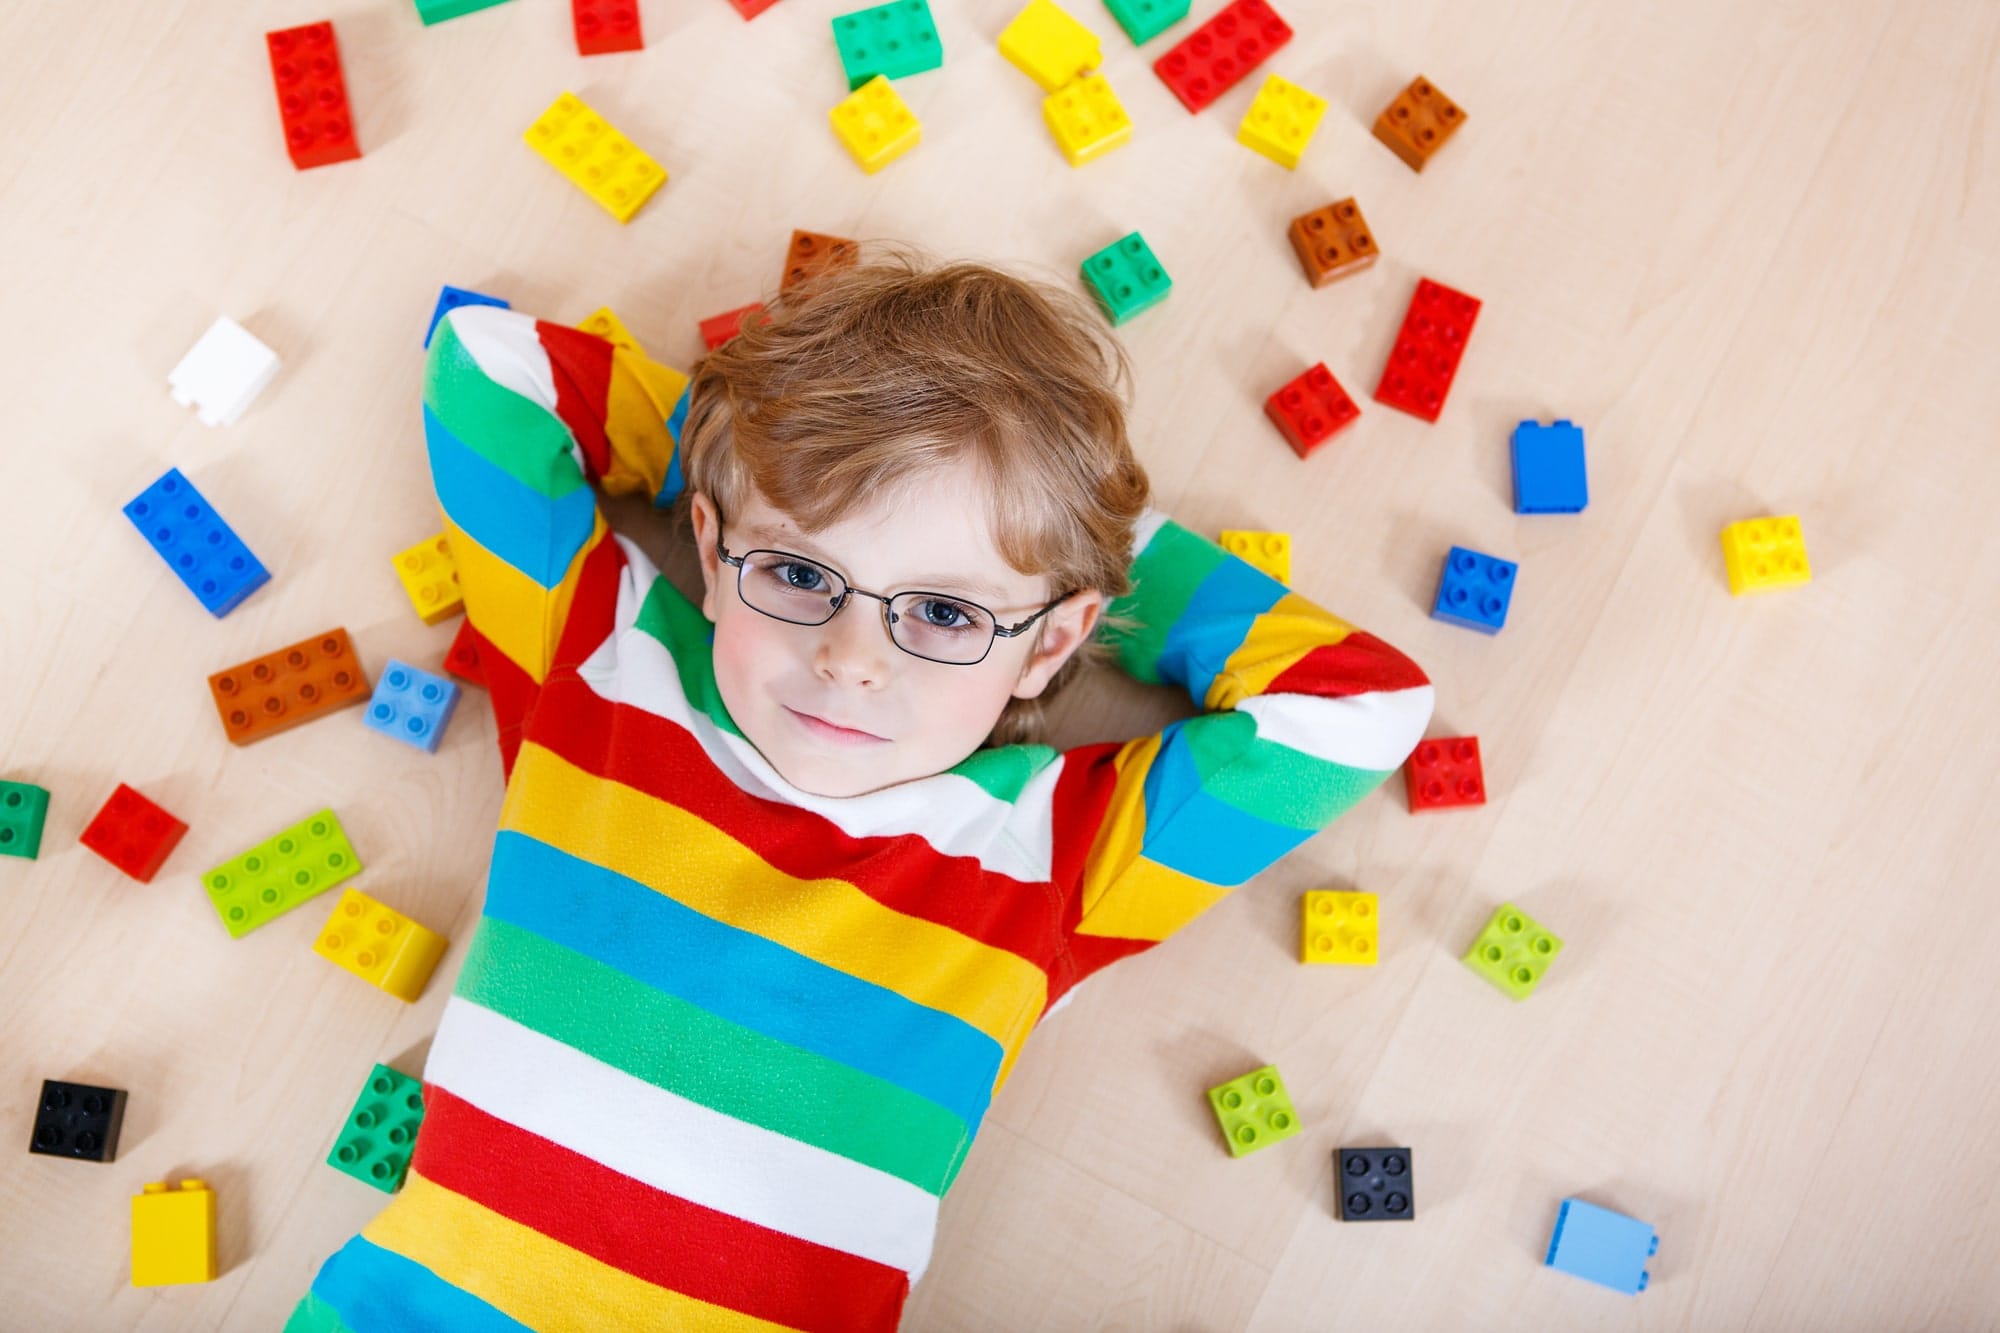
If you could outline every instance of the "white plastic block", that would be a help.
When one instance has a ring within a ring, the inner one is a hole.
[[[170,392],[177,404],[197,406],[199,419],[210,426],[233,424],[276,373],[280,361],[268,347],[229,317],[221,316],[212,325],[169,375]]]

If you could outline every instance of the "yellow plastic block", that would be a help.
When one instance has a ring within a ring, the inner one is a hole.
[[[1288,586],[1290,582],[1290,539],[1288,534],[1280,532],[1225,530],[1219,534],[1218,542],[1223,548]]]
[[[1721,540],[1732,595],[1737,595],[1810,583],[1811,573],[1798,516],[1744,520],[1726,527]]]
[[[609,306],[600,308],[576,326],[579,330],[604,338],[615,346],[626,350],[643,354],[643,349]]]
[[[1240,125],[1237,136],[1240,142],[1290,170],[1296,167],[1302,153],[1316,131],[1327,109],[1326,100],[1275,74],[1270,74],[1266,79]]]
[[[315,952],[402,1000],[410,1003],[417,999],[449,942],[443,937],[354,889],[347,888],[313,946]]]
[[[395,569],[414,608],[426,624],[435,624],[464,610],[458,573],[445,533],[440,533],[397,554],[394,559]]]
[[[665,170],[576,96],[566,91],[526,130],[524,141],[621,222],[628,222],[637,210],[668,178]]]
[[[576,326],[580,330],[604,338],[616,347],[640,358],[632,367],[659,410],[662,418],[670,415],[688,381],[688,375],[654,359],[609,307],[602,307]]]
[[[1093,73],[1050,94],[1044,101],[1044,113],[1048,126],[1072,167],[1080,166],[1131,140],[1134,125],[1103,75]]]
[[[142,1287],[206,1282],[216,1279],[216,1205],[214,1192],[202,1180],[190,1178],[178,1182],[149,1182],[131,1202],[132,1253],[132,1285]]]
[[[1096,69],[1103,61],[1098,37],[1050,0],[1030,0],[1001,33],[997,42],[1002,55],[1049,93]]]
[[[917,144],[921,137],[921,122],[897,94],[887,77],[877,74],[836,105],[829,113],[832,130],[867,174],[872,174]]]
[[[1309,964],[1337,964],[1374,965],[1379,952],[1379,925],[1376,894],[1367,892],[1308,891],[1302,898],[1301,962]]]

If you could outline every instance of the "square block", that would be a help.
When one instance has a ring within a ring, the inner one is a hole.
[[[132,1286],[139,1287],[207,1282],[216,1278],[216,1202],[214,1193],[201,1179],[183,1179],[177,1186],[167,1182],[146,1182],[142,1194],[131,1198]]]
[[[124,513],[206,610],[220,619],[270,580],[268,571],[193,485],[175,469],[170,470],[122,509]]]
[[[1086,259],[1082,266],[1082,276],[1114,326],[1121,324],[1164,299],[1171,288],[1171,281],[1139,232],[1135,231]]]
[[[80,835],[81,843],[136,880],[149,883],[187,831],[187,825],[122,782]]]
[[[1517,1001],[1534,993],[1547,968],[1563,947],[1563,942],[1510,903],[1502,903],[1463,958],[1471,968]]]
[[[1264,0],[1234,0],[1158,59],[1154,65],[1155,72],[1191,113],[1199,113],[1290,40],[1294,32]]]
[[[1424,77],[1418,75],[1378,117],[1373,128],[1374,136],[1414,170],[1421,172],[1430,158],[1455,133],[1465,120],[1463,111]]]
[[[443,937],[352,887],[345,889],[332,915],[313,944],[314,952],[407,1003],[417,1000],[449,942]]]
[[[859,246],[857,242],[841,237],[794,229],[791,235],[785,269],[779,286],[782,291],[824,272],[853,265],[859,261]]]
[[[1134,45],[1141,45],[1173,24],[1187,17],[1190,9],[1190,0],[1104,0],[1107,9],[1124,30]]]
[[[1265,402],[1265,412],[1301,459],[1306,458],[1328,439],[1358,418],[1359,410],[1323,362],[1315,365],[1275,392]]]
[[[877,75],[830,110],[829,119],[834,133],[867,174],[871,175],[912,148],[921,140],[921,124],[884,76]]]
[[[199,420],[208,425],[228,425],[237,420],[274,376],[280,364],[274,352],[235,321],[221,315],[169,373],[170,396],[181,406],[195,406]]]
[[[505,0],[414,0],[416,10],[423,24],[427,26],[495,6]]]
[[[1301,963],[1310,964],[1375,965],[1379,955],[1379,919],[1377,895],[1369,892],[1307,891],[1302,898]]]
[[[778,0],[729,0],[733,8],[747,21],[754,18],[775,4]]]
[[[1631,1217],[1570,1197],[1561,1203],[1544,1264],[1630,1295],[1645,1290],[1650,1280],[1645,1263],[1658,1252],[1658,1238],[1652,1227]]]
[[[360,157],[342,71],[337,38],[331,21],[320,22],[266,33],[267,47],[288,153],[296,168],[302,170]]]
[[[1481,306],[1477,299],[1427,279],[1420,279],[1375,392],[1376,399],[1434,424],[1448,395]]]
[[[482,305],[510,309],[510,303],[502,299],[446,284],[442,287],[423,341],[423,347],[428,348],[438,324],[445,315],[455,309],[471,305]]]
[[[706,348],[712,350],[724,344],[738,335],[743,320],[748,316],[763,309],[762,303],[754,302],[748,305],[700,321],[699,330]]]
[[[1324,116],[1328,105],[1324,99],[1276,74],[1267,77],[1239,125],[1237,137],[1240,142],[1288,169],[1294,169]]]
[[[127,1091],[44,1079],[29,1149],[31,1153],[107,1163],[114,1162],[127,1101]]]
[[[1098,37],[1050,0],[1031,0],[998,35],[999,52],[1049,93],[1096,69],[1103,61]]]
[[[1546,426],[1533,421],[1521,421],[1509,438],[1516,511],[1523,514],[1577,513],[1587,508],[1588,494],[1583,431],[1564,418]]]
[[[642,50],[644,46],[642,23],[637,0],[572,0],[572,20],[579,54],[586,56]]]
[[[357,874],[363,868],[334,811],[328,807],[205,873],[203,886],[230,936],[237,939]]]
[[[1071,167],[1077,167],[1102,156],[1132,139],[1133,123],[1102,74],[1090,74],[1050,94],[1043,103],[1045,121]]]
[[[928,0],[892,0],[886,3],[834,17],[832,27],[839,55],[851,90],[858,89],[878,74],[893,79],[940,67],[943,53]]]
[[[1413,1162],[1410,1150],[1404,1147],[1383,1148],[1340,1148],[1333,1154],[1340,1221],[1351,1222],[1414,1220]]]
[[[447,673],[467,683],[484,687],[486,682],[481,664],[480,637],[469,619],[461,622],[447,653],[444,665]]]
[[[394,558],[394,568],[414,609],[427,625],[433,625],[464,610],[459,577],[446,534],[441,532],[398,553]]]
[[[1518,568],[1516,564],[1453,545],[1448,552],[1432,612],[1434,618],[1489,634],[1497,633],[1505,624]]]
[[[337,628],[208,676],[208,685],[229,742],[244,746],[367,699],[371,685],[344,628]]]
[[[363,719],[369,727],[434,755],[462,694],[458,685],[449,680],[391,658],[384,670]]]
[[[1208,1096],[1233,1157],[1240,1157],[1294,1135],[1300,1130],[1297,1115],[1275,1065],[1265,1066],[1209,1090]]]
[[[404,1183],[413,1146],[424,1115],[422,1082],[378,1062],[360,1093],[327,1159],[327,1164],[385,1193],[395,1194]]]
[[[643,204],[668,178],[664,169],[571,92],[566,91],[525,131],[524,140],[541,156],[623,224],[629,221]]]
[[[50,795],[47,789],[28,783],[0,780],[0,855],[31,859],[37,859]]]
[[[1722,534],[1723,552],[1732,595],[1772,590],[1809,583],[1812,579],[1799,518],[1795,515],[1745,520],[1729,525]]]
[[[1281,583],[1290,584],[1290,538],[1288,533],[1247,530],[1222,530],[1217,540],[1220,546]]]
[[[1310,282],[1316,290],[1372,266],[1379,252],[1355,200],[1351,196],[1294,218],[1287,234]]]
[[[1406,786],[1409,810],[1413,813],[1433,809],[1483,805],[1486,797],[1478,738],[1474,736],[1425,739],[1414,749],[1406,765]]]

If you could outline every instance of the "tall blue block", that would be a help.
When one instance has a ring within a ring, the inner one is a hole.
[[[1515,427],[1510,442],[1516,512],[1525,514],[1578,513],[1587,507],[1588,493],[1583,430],[1564,418],[1546,426],[1533,421],[1523,421]]]
[[[1496,633],[1505,623],[1518,568],[1516,564],[1453,545],[1447,555],[1432,613],[1434,618],[1489,634]]]
[[[1658,1238],[1651,1226],[1627,1216],[1571,1197],[1562,1202],[1544,1264],[1631,1295],[1644,1290],[1649,1282],[1646,1263],[1658,1250]]]
[[[270,579],[267,570],[192,484],[173,468],[123,508],[123,512],[207,610],[217,617],[224,616]]]

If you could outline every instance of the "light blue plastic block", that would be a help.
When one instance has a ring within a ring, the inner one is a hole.
[[[1637,1294],[1648,1285],[1647,1261],[1658,1251],[1658,1238],[1651,1226],[1627,1216],[1571,1197],[1561,1205],[1544,1264],[1628,1294]]]
[[[424,338],[423,347],[428,348],[438,324],[443,317],[452,310],[465,306],[476,305],[492,306],[504,309],[512,309],[508,301],[466,289],[443,285]]]
[[[177,469],[172,469],[123,508],[123,512],[207,610],[219,619],[269,580],[269,573],[236,534]]]
[[[363,720],[368,726],[434,755],[462,694],[456,683],[391,658],[382,673]]]
[[[1577,513],[1587,508],[1588,493],[1583,430],[1564,418],[1547,425],[1525,420],[1515,427],[1510,442],[1516,512],[1524,514]]]
[[[1516,564],[1453,545],[1447,555],[1432,613],[1434,618],[1493,635],[1504,626],[1518,569]]]

